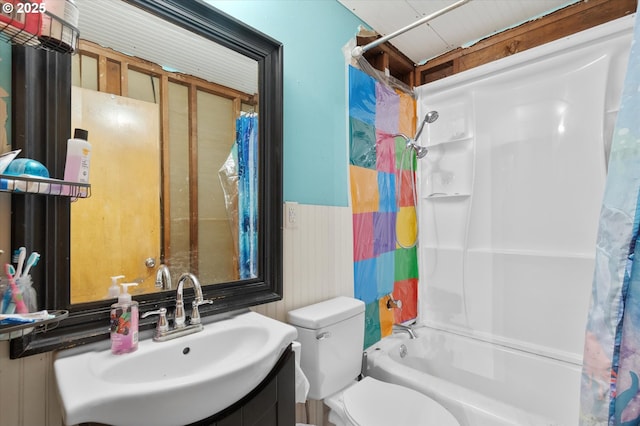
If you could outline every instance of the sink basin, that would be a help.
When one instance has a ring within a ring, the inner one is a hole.
[[[96,422],[114,425],[177,425],[191,423],[208,417],[228,407],[249,393],[266,377],[286,348],[298,335],[292,326],[252,312],[244,312],[230,318],[205,324],[203,331],[164,342],[155,342],[150,339],[140,340],[137,352],[115,356],[104,345],[79,353],[75,350],[62,351],[58,353],[54,362],[54,369],[66,424],[72,425],[85,422]]]

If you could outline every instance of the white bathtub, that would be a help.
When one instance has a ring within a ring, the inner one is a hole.
[[[474,338],[422,326],[414,328],[418,337],[410,340],[406,333],[396,334],[385,338],[367,350],[366,374],[378,379],[412,388],[434,399],[451,412],[463,426],[573,426],[578,425],[580,366],[572,363],[560,361],[482,341]]]

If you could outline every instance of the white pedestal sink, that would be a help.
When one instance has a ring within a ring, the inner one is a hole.
[[[85,422],[97,422],[115,425],[141,425],[172,426],[191,423],[208,417],[228,407],[249,393],[265,378],[289,344],[297,337],[297,331],[291,326],[253,312],[247,311],[226,319],[206,324],[201,332],[164,342],[153,342],[151,338],[140,341],[138,351],[128,354],[114,355],[101,344],[101,350],[89,348],[81,353],[74,350],[62,351],[57,354],[54,367],[65,423],[69,425]]]

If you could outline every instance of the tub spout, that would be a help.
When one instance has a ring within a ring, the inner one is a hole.
[[[410,339],[414,339],[417,338],[417,337],[411,325],[395,324],[394,323],[393,328],[396,331],[403,331],[408,333]]]

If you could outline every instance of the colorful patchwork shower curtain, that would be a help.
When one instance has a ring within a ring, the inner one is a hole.
[[[596,265],[592,290],[592,297],[586,332],[581,388],[581,402],[580,425],[640,425],[640,262],[634,258],[640,255],[638,242],[640,223],[640,30],[637,13],[634,36],[611,150],[608,173],[599,226],[596,251]]]
[[[404,139],[392,136],[401,133],[411,136],[415,130],[415,100],[411,95],[393,89],[358,69],[349,67],[350,173],[351,197],[353,211],[354,263],[354,296],[365,302],[365,348],[391,333],[393,324],[409,320],[417,317],[417,297],[418,275],[416,247],[404,249],[396,244],[396,240],[401,241],[403,246],[408,246],[416,239],[416,215],[411,189],[411,182],[415,177],[410,166],[412,158],[401,164]],[[389,296],[402,301],[402,309],[386,309]],[[402,193],[397,193],[397,187],[402,187]],[[402,186],[396,183],[402,178]]]

